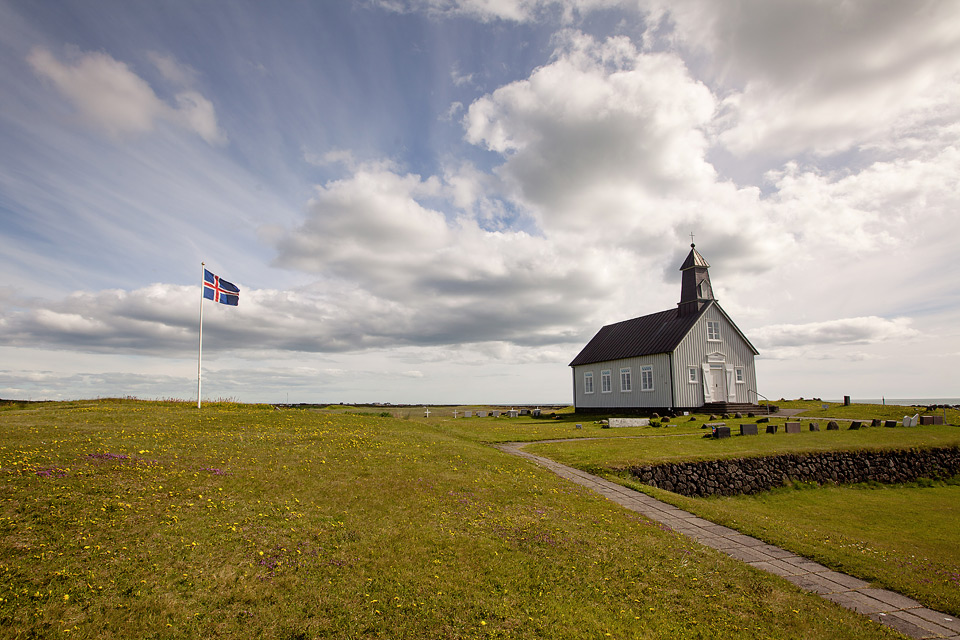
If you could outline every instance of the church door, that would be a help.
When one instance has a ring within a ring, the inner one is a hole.
[[[725,369],[723,364],[710,364],[710,379],[709,383],[711,388],[711,396],[714,402],[723,402],[726,398],[726,387],[725,382],[726,374]]]

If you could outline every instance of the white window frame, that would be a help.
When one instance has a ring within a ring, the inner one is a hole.
[[[720,321],[712,321],[708,320],[706,324],[707,324],[707,341],[721,341],[720,328]]]
[[[601,393],[612,393],[612,387],[611,370],[601,370]]]
[[[735,367],[735,380],[736,384],[745,384],[745,374],[744,367]]]
[[[631,370],[628,366],[620,369],[620,392],[628,392],[632,391],[632,381]]]
[[[688,382],[693,384],[697,384],[699,382],[698,367],[694,366],[688,366]]]
[[[593,372],[584,372],[584,394],[594,394],[594,387]]]
[[[645,392],[654,391],[653,365],[644,365],[640,367],[641,371],[641,391]]]

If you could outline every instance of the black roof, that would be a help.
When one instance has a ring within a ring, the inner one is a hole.
[[[703,305],[698,313],[679,315],[676,308],[604,326],[579,353],[569,366],[574,366],[624,358],[671,352],[675,349],[697,321],[714,302]]]

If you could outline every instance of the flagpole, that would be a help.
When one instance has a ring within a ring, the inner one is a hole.
[[[204,271],[205,263],[201,261],[201,268],[202,270],[201,277],[199,325],[198,361],[198,399],[197,406],[199,410],[201,407],[201,382],[202,360],[202,330],[203,308],[205,274]]]

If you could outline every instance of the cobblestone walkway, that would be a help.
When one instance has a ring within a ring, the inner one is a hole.
[[[913,638],[942,638],[960,640],[960,620],[921,606],[918,602],[894,592],[870,587],[868,583],[845,574],[833,571],[817,563],[726,527],[713,523],[642,493],[540,456],[523,451],[524,446],[532,443],[505,443],[496,446],[502,451],[528,459],[554,472],[560,476],[594,491],[614,502],[663,524],[678,532],[757,568],[782,577],[797,586],[859,613]]]

